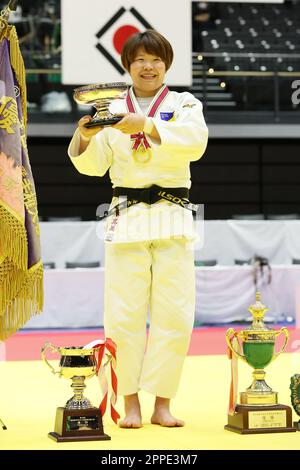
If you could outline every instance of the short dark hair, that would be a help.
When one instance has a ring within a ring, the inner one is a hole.
[[[121,57],[122,63],[125,69],[129,71],[131,65],[134,60],[138,50],[142,48],[148,53],[156,55],[161,58],[165,65],[167,70],[169,69],[172,63],[173,59],[173,50],[171,45],[167,39],[158,32],[154,30],[147,30],[141,33],[137,33],[131,36],[125,43],[122,52]]]

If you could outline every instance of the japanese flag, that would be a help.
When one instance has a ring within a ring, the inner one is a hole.
[[[116,81],[131,81],[121,62],[121,52],[124,44],[131,35],[150,29],[155,29],[165,36],[170,42],[174,50],[175,60],[171,71],[168,75],[168,84],[173,85],[191,85],[191,13],[189,0],[110,0],[85,0],[62,0],[62,66],[63,84],[81,84],[102,83]],[[171,13],[176,9],[176,17]],[[178,33],[180,27],[180,36]]]
[[[154,29],[146,19],[142,17],[140,13],[133,7],[127,10],[123,7],[121,7],[105,26],[104,25],[96,35],[99,40],[96,46],[100,52],[105,55],[115,69],[118,70],[122,76],[125,72],[121,64],[121,53],[126,40],[133,34],[144,31],[147,29]]]

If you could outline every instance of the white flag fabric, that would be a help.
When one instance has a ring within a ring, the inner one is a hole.
[[[192,47],[191,40],[192,36],[191,27],[191,2],[183,0],[88,0],[62,0],[62,81],[66,84],[82,85],[96,83],[102,83],[120,81],[130,82],[130,78],[123,68],[120,57],[122,48],[127,38],[134,33],[144,31],[148,29],[155,29],[169,40],[174,50],[174,62],[167,76],[167,84],[177,86],[190,86],[192,82],[191,57]]]

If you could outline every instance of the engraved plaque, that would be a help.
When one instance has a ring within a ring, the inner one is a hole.
[[[262,411],[257,411],[249,412],[248,416],[249,422],[248,429],[264,428],[286,427],[287,423],[286,416],[286,410],[270,410]]]

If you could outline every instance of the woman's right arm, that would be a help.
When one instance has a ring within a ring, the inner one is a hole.
[[[112,151],[108,143],[106,134],[102,134],[103,128],[98,126],[96,127],[86,128],[85,124],[91,120],[91,116],[84,116],[78,121],[78,126],[70,143],[68,150],[68,154],[74,166],[80,173],[92,176],[103,176],[111,165],[112,161]]]
[[[85,127],[85,123],[86,124],[92,120],[92,117],[88,115],[84,115],[78,122],[78,127],[80,136],[79,153],[79,154],[83,153],[86,149],[92,137],[98,133],[99,131],[103,130],[103,127],[98,126],[89,128]]]

